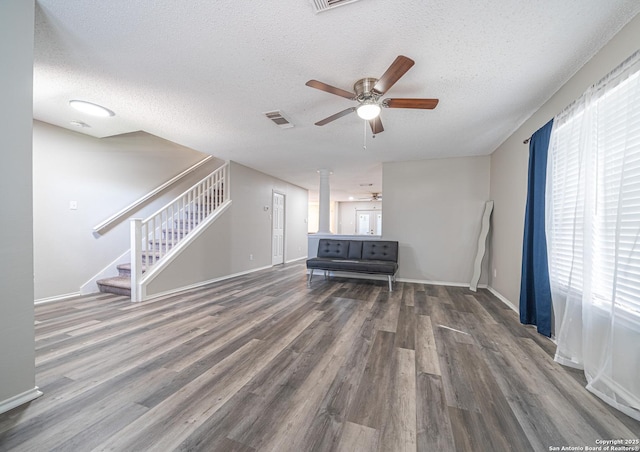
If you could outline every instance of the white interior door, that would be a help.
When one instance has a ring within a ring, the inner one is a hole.
[[[356,230],[356,234],[361,235],[381,235],[382,223],[382,212],[378,210],[356,210],[356,222],[357,226]]]
[[[357,235],[370,235],[370,214],[367,212],[359,212],[357,220]]]
[[[284,264],[284,235],[285,199],[284,195],[273,192],[272,209],[272,265]]]

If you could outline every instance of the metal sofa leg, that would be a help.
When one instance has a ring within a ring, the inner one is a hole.
[[[311,269],[309,273],[307,284],[307,287],[310,288],[313,275],[313,269]]]
[[[392,276],[390,275],[388,275],[388,280],[389,292],[391,292],[393,291],[392,280]]]

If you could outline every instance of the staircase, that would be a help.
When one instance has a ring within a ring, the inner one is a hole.
[[[129,263],[117,265],[118,276],[103,279],[96,281],[100,292],[106,293],[110,293],[131,297],[131,264]]]
[[[227,177],[228,165],[227,163],[196,184],[145,220],[131,220],[136,224],[135,229],[132,233],[132,240],[131,259],[136,259],[143,275],[151,268],[162,263],[165,257],[171,254],[171,250],[177,245],[188,241],[189,234],[204,226],[203,222],[214,214],[222,210],[230,201],[224,189],[224,182]],[[100,292],[117,294],[132,297],[132,267],[131,263],[117,265],[118,276],[98,280],[97,284]]]

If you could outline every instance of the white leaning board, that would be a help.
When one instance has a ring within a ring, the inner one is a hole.
[[[481,275],[481,269],[482,261],[484,257],[486,249],[486,241],[490,227],[490,219],[494,203],[493,201],[486,201],[485,206],[480,235],[478,241],[478,246],[477,253],[474,265],[474,273],[470,285],[470,289],[475,292]]]

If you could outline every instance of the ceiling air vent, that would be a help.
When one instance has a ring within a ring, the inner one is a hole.
[[[313,5],[315,13],[318,13],[354,2],[359,0],[312,0]]]
[[[285,117],[281,111],[272,111],[270,112],[265,112],[264,115],[279,127],[282,128],[291,128],[295,126]]]

